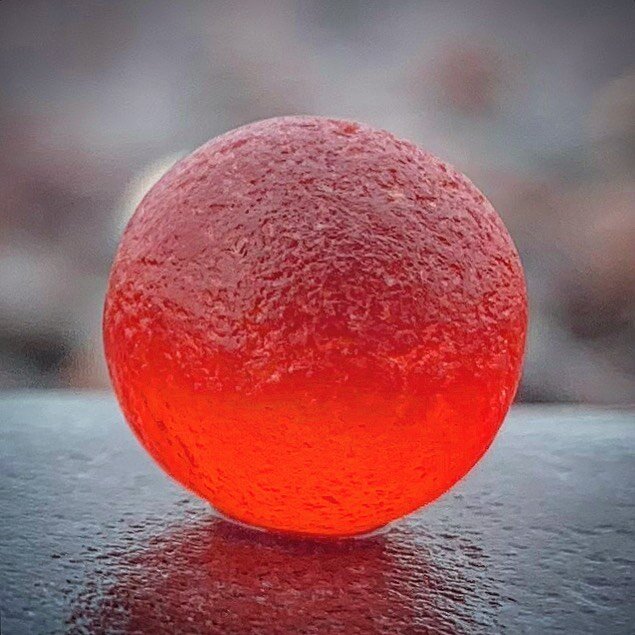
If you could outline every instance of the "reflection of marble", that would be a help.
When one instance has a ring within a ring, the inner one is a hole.
[[[339,542],[313,542],[254,532],[212,517],[208,506],[169,481],[136,443],[110,396],[33,393],[0,396],[0,614],[2,635],[29,633],[95,632],[180,633],[276,633],[385,633],[392,635],[445,632],[494,633],[633,633],[633,550],[635,421],[634,412],[571,408],[531,407],[514,409],[491,450],[471,475],[438,502],[368,538]]]
[[[427,549],[416,544],[408,533],[395,532],[354,540],[319,542],[273,535],[239,527],[213,517],[154,537],[139,549],[108,561],[100,580],[88,580],[76,600],[71,619],[73,626],[94,633],[126,632],[231,633],[384,633],[471,632],[490,623],[497,603],[495,594],[481,602],[481,613],[461,610],[466,598],[476,592],[463,578],[444,570],[444,563],[431,561]],[[456,546],[469,549],[460,555],[478,565],[478,549],[466,542]],[[103,579],[113,579],[113,583],[103,589]]]

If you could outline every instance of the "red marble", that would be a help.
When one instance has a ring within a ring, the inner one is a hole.
[[[526,292],[520,260],[504,225],[488,201],[463,174],[407,141],[358,123],[313,117],[285,117],[251,124],[212,140],[173,167],[146,195],[125,232],[112,269],[104,315],[105,348],[115,391],[128,421],[145,448],[169,474],[229,516],[254,525],[297,533],[345,536],[373,530],[437,498],[465,475],[489,447],[514,397],[519,380],[527,321]]]

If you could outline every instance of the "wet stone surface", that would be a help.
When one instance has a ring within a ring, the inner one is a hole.
[[[527,406],[513,410],[490,452],[468,477],[440,501],[378,534],[362,539],[320,542],[262,533],[228,523],[167,478],[136,443],[111,396],[94,394],[26,393],[0,396],[0,581],[2,633],[446,633],[511,632],[630,633],[635,619],[633,608],[635,412]]]

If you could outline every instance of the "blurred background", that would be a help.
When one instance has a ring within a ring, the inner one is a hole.
[[[146,190],[177,159],[212,137],[244,123],[281,114],[318,114],[357,119],[410,139],[464,171],[495,205],[516,241],[526,268],[531,302],[531,329],[520,401],[634,402],[635,392],[635,2],[566,0],[447,1],[264,0],[249,2],[1,0],[0,5],[0,345],[0,388],[39,387],[107,387],[101,344],[101,310],[109,266],[122,229]]]

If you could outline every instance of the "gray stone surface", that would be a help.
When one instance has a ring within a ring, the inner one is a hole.
[[[0,503],[0,587],[2,634],[63,632],[112,633],[493,633],[633,633],[635,620],[633,609],[635,412],[548,407],[524,407],[513,410],[490,452],[467,478],[437,503],[369,538],[321,542],[271,535],[236,526],[214,516],[209,507],[170,481],[145,455],[125,425],[112,396],[96,394],[26,393],[0,396]]]

